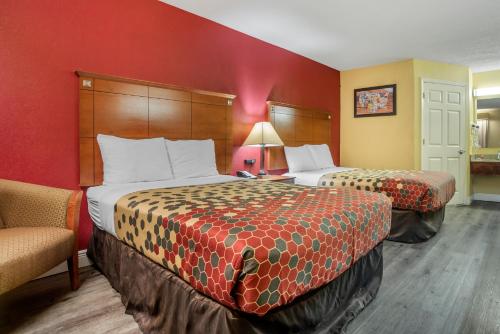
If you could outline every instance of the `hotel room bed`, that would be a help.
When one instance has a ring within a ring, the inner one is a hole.
[[[269,169],[279,171],[290,170],[287,175],[296,176],[295,183],[310,186],[349,188],[381,192],[390,197],[393,202],[392,213],[392,225],[389,239],[397,242],[415,243],[427,240],[437,233],[444,219],[445,206],[455,193],[455,182],[453,176],[447,173],[420,171],[401,171],[352,169],[335,167],[332,155],[332,121],[328,111],[309,107],[303,107],[272,101],[268,101],[269,120],[273,125],[276,131],[285,144],[285,148],[278,147],[269,149]]]
[[[324,169],[289,173],[284,175],[294,176],[297,184],[321,187],[347,188],[384,193],[392,200],[392,226],[388,239],[400,242],[414,243],[427,240],[438,232],[444,219],[445,207],[454,195],[455,189],[455,181],[452,175],[448,173],[431,171],[385,170],[372,170],[338,167],[332,167]]]
[[[390,229],[390,201],[385,195],[348,189],[311,188],[271,182],[248,181],[224,175],[232,173],[232,102],[234,95],[196,90],[188,90],[163,84],[78,72],[80,79],[80,184],[86,187],[90,214],[95,224],[87,253],[120,294],[128,312],[133,315],[142,331],[149,333],[231,333],[296,332],[305,333],[342,332],[348,323],[375,297],[382,278],[382,243]]]
[[[245,181],[228,176],[93,187],[88,190],[89,210],[96,225],[89,249],[89,255],[121,294],[128,312],[132,313],[144,331],[223,333],[228,332],[310,332],[336,331],[342,328],[374,298],[382,277],[382,243],[390,229],[390,203],[384,195],[360,191],[303,187],[271,182]]]

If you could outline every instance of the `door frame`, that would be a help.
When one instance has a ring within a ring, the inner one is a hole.
[[[469,148],[470,144],[470,134],[469,129],[470,117],[470,97],[469,84],[466,82],[458,82],[427,78],[421,78],[420,83],[421,115],[420,148],[421,146],[420,152],[421,170],[423,165],[424,157],[423,139],[425,138],[425,130],[427,130],[427,124],[424,123],[425,101],[424,95],[426,83],[442,84],[447,85],[456,86],[464,88],[465,94],[465,102],[464,133],[465,137],[463,150],[465,150],[464,156],[464,160],[462,163],[462,183],[463,191],[462,202],[457,202],[458,206],[462,204],[466,205],[470,204],[470,199],[469,188],[467,183],[469,179],[469,164],[466,162],[470,161],[470,152]]]

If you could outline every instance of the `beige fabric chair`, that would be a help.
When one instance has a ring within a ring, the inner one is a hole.
[[[4,293],[39,276],[65,260],[67,260],[72,290],[79,289],[77,238],[82,191],[72,191],[0,179],[0,294]]]

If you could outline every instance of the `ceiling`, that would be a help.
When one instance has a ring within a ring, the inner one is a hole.
[[[204,0],[160,0],[162,1],[270,43],[292,51],[339,70],[345,70],[413,58],[437,61],[470,66],[476,72],[500,68],[500,1],[496,0],[349,0]]]

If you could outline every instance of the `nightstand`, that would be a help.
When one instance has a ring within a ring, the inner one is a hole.
[[[295,184],[295,177],[288,176],[272,175],[264,175],[262,176],[257,176],[257,180],[260,181],[283,182],[281,183]]]

